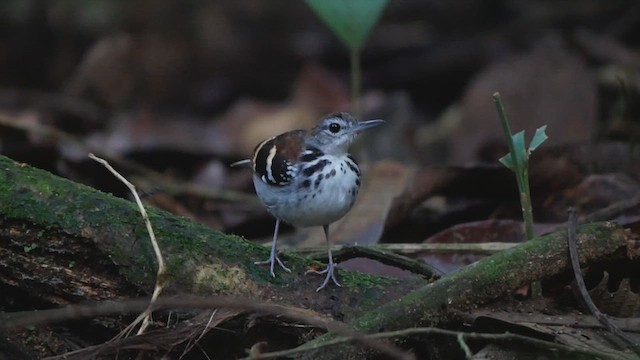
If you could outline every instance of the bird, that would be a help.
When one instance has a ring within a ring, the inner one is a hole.
[[[292,130],[265,140],[257,145],[251,158],[235,162],[232,166],[247,164],[252,168],[255,192],[268,211],[276,219],[270,254],[268,260],[255,262],[256,265],[268,264],[270,268],[270,275],[275,278],[274,267],[276,262],[285,272],[292,272],[278,256],[276,244],[280,223],[285,222],[298,227],[322,226],[327,244],[328,264],[323,271],[310,270],[305,273],[326,274],[324,281],[316,290],[318,292],[327,286],[330,280],[337,286],[341,286],[336,277],[336,265],[333,260],[329,232],[329,226],[347,214],[354,204],[361,184],[361,172],[355,159],[348,153],[349,147],[361,132],[384,123],[381,119],[359,121],[347,112],[336,112],[322,118],[316,126],[309,130]]]

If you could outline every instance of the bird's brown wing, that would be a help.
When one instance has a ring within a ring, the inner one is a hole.
[[[264,141],[257,146],[252,157],[252,164],[254,172],[267,184],[278,186],[284,186],[290,183],[292,179],[297,173],[299,168],[298,164],[302,154],[304,146],[304,141],[307,131],[305,130],[295,130],[277,136]]]

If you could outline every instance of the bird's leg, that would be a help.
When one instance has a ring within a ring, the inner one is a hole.
[[[256,265],[270,264],[270,275],[275,278],[274,267],[274,263],[277,262],[287,273],[292,271],[284,265],[282,261],[278,258],[277,253],[276,245],[277,237],[279,230],[280,219],[276,219],[275,227],[274,232],[271,251],[269,259],[264,261],[258,261],[253,263]]]
[[[324,225],[323,228],[325,235],[327,245],[329,262],[326,269],[321,271],[313,270],[309,270],[305,273],[327,274],[321,286],[316,289],[316,292],[318,292],[324,288],[328,283],[330,279],[338,286],[341,287],[335,276],[335,271],[336,265],[333,261],[331,247],[329,240],[329,225]]]

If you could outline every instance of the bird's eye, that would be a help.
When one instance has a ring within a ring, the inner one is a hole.
[[[337,123],[331,123],[329,126],[329,128],[330,132],[334,133],[334,134],[339,132],[341,128],[341,126]]]

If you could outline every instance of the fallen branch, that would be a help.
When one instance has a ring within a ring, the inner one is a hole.
[[[569,215],[567,240],[571,264],[580,295],[584,303],[590,311],[606,329],[616,336],[624,341],[636,354],[640,355],[640,345],[634,340],[626,334],[607,316],[600,311],[594,303],[589,294],[587,289],[581,272],[579,259],[575,236],[576,229],[577,215],[575,209],[569,209]]]
[[[446,315],[447,311],[454,310],[464,311],[505,295],[520,287],[570,270],[570,263],[567,255],[566,232],[559,232],[540,237],[509,250],[491,256],[465,267],[437,281],[370,312],[352,322],[350,326],[355,330],[367,333],[396,330],[412,327],[437,325]],[[586,266],[596,261],[607,259],[621,259],[627,257],[628,238],[624,230],[613,223],[599,223],[582,226],[578,229],[577,240],[580,247],[580,262]],[[305,358],[312,359],[358,359],[367,358],[371,354],[343,345],[337,345],[326,349],[321,349],[308,353]],[[325,335],[301,346],[300,349],[313,349],[335,338],[330,335]]]
[[[384,342],[374,341],[349,328],[344,324],[340,322],[312,314],[306,309],[254,301],[249,299],[218,296],[206,298],[201,297],[159,298],[153,304],[153,310],[177,308],[206,309],[219,308],[248,311],[252,311],[279,316],[311,325],[348,338],[352,341],[377,350],[395,359],[406,360],[414,359],[413,355]],[[141,311],[148,309],[149,299],[136,299],[116,302],[106,302],[84,305],[72,305],[58,309],[35,311],[28,311],[0,314],[0,331],[13,330],[20,328],[70,320],[84,318]],[[92,352],[104,345],[99,345],[88,349]],[[68,358],[66,353],[63,358]]]
[[[387,250],[383,250],[381,245],[373,246],[342,245],[340,246],[332,247],[333,257],[337,262],[341,262],[355,258],[366,258],[378,261],[387,265],[392,266],[418,274],[434,280],[443,276],[445,274],[438,269],[421,261],[406,257]],[[326,248],[324,251],[316,256],[310,255],[315,260],[321,262],[327,262]],[[303,248],[301,251],[295,250],[288,252],[296,254],[306,253],[313,254],[307,250],[311,248]]]
[[[74,303],[146,296],[153,288],[157,275],[157,264],[147,230],[140,220],[139,208],[133,203],[0,156],[0,266],[2,273],[0,280],[6,302],[5,312],[17,309],[10,305],[18,302],[34,304],[32,310],[61,306]],[[315,291],[317,284],[303,272],[314,262],[307,258],[290,255],[285,259],[295,273],[282,273],[274,280],[267,272],[253,264],[254,260],[266,256],[268,249],[237,236],[224,234],[207,227],[149,206],[147,210],[166,264],[166,292],[210,296],[217,294],[232,295],[258,301],[276,301],[282,305],[303,304],[311,311],[328,316],[332,315],[349,321],[367,311],[423,285],[425,280],[413,278],[401,280],[339,269],[343,288],[332,288],[320,296]],[[128,320],[120,317],[111,322],[102,322],[101,339],[84,331],[76,331],[73,335],[88,342],[105,341],[127,325]],[[44,329],[50,337],[63,337],[69,334]],[[97,164],[93,164],[98,172],[109,173]],[[48,351],[45,355],[57,355]]]
[[[587,356],[590,358],[598,357],[604,359],[611,359],[620,360],[620,358],[604,351],[600,351],[588,350],[541,340],[534,338],[516,334],[505,333],[501,334],[485,333],[471,333],[455,331],[431,327],[413,328],[367,335],[363,337],[370,340],[381,339],[405,338],[414,335],[441,335],[451,337],[455,337],[462,341],[467,340],[478,340],[487,341],[492,343],[515,344],[529,345],[542,350],[551,351],[556,355],[575,356]],[[296,348],[297,349],[286,350],[275,352],[265,353],[255,356],[243,358],[238,360],[247,360],[270,359],[280,357],[302,354],[304,349]],[[353,342],[353,338],[339,337],[326,342],[318,346],[325,347],[347,344]]]

